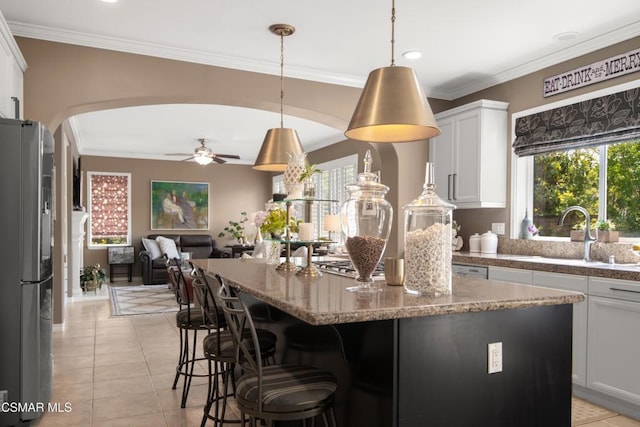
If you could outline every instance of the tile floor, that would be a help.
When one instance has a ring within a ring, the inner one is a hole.
[[[174,313],[111,318],[105,285],[99,295],[87,295],[83,300],[66,304],[65,328],[54,331],[54,374],[52,402],[71,403],[70,412],[46,413],[32,425],[39,427],[68,426],[95,427],[176,426],[200,426],[202,407],[206,397],[206,379],[194,379],[186,409],[180,409],[180,390],[171,390],[179,340]],[[589,427],[640,427],[640,422],[618,415],[613,415],[606,419],[582,425]],[[203,365],[199,367],[203,372],[207,366]]]

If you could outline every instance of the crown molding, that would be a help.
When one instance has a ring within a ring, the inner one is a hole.
[[[194,50],[164,46],[156,44],[132,41],[120,38],[97,35],[9,21],[8,25],[14,35],[24,37],[143,55],[241,70],[276,75],[280,74],[279,64]],[[446,100],[453,100],[526,75],[629,39],[640,35],[640,22],[636,22],[605,34],[564,48],[554,53],[530,60],[521,65],[495,74],[495,75],[460,86],[453,90],[434,88],[423,88],[428,97]],[[287,77],[360,88],[364,87],[367,77],[335,73],[330,73],[301,67],[287,66]]]
[[[12,34],[12,31],[9,25],[0,11],[0,38],[4,39],[6,46],[8,46],[12,56],[22,71],[23,73],[27,68],[27,64],[25,59],[18,47],[16,42]]]
[[[109,50],[143,55],[241,70],[276,75],[280,75],[280,64],[274,63],[199,51],[191,49],[177,48],[107,36],[97,35],[67,30],[54,29],[49,27],[26,24],[10,21],[9,26],[14,35],[24,37]],[[353,87],[364,87],[366,78],[359,76],[353,76],[344,74],[323,72],[301,67],[287,66],[287,76],[301,79]]]
[[[567,47],[554,53],[546,55],[542,57],[531,60],[521,65],[502,72],[500,72],[491,77],[482,80],[478,80],[467,85],[463,85],[449,93],[450,98],[443,98],[450,100],[456,99],[488,88],[538,71],[595,51],[630,39],[634,37],[640,36],[640,22],[636,22],[605,34]]]

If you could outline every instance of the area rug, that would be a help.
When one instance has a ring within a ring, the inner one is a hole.
[[[606,419],[618,415],[616,412],[613,412],[599,406],[594,405],[588,402],[574,396],[572,399],[572,426],[579,426]]]
[[[164,285],[150,285],[109,287],[109,293],[111,305],[111,312],[112,316],[125,316],[162,313],[178,311],[178,305],[174,294],[165,283]]]

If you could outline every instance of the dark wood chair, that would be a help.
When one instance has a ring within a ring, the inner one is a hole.
[[[261,359],[254,356],[260,353],[260,344],[254,323],[246,304],[242,300],[240,291],[227,285],[222,281],[218,294],[225,314],[227,325],[237,347],[238,362],[242,369],[242,374],[236,382],[236,402],[244,420],[245,415],[249,415],[251,425],[256,425],[257,420],[263,420],[270,426],[276,421],[302,420],[304,421],[321,416],[326,426],[335,426],[336,422],[333,407],[337,382],[333,374],[317,368],[301,365],[280,365],[264,366]]]

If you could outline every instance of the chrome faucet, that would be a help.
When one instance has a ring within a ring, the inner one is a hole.
[[[571,206],[564,210],[559,219],[558,225],[562,225],[565,218],[568,213],[575,210],[581,212],[585,217],[586,225],[585,229],[584,246],[584,261],[590,261],[590,247],[597,239],[592,236],[591,231],[591,220],[590,215],[587,210],[583,207],[579,206]]]

